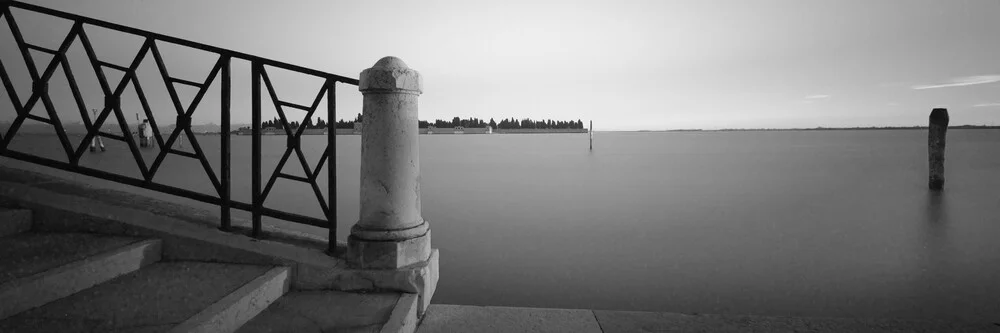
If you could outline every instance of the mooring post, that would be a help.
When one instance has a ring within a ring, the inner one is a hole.
[[[91,141],[90,146],[90,151],[92,152],[96,152],[96,150],[98,143],[102,152],[106,151],[106,148],[103,142],[99,134],[94,136]],[[95,109],[91,109],[93,116],[96,122],[97,114],[97,110]],[[98,132],[101,131],[98,128]]]
[[[594,121],[590,120],[590,128],[588,132],[589,132],[590,150],[594,149],[593,148],[593,122]]]
[[[372,67],[361,72],[358,86],[363,95],[360,200],[359,221],[352,227],[348,242],[348,262],[358,269],[395,269],[426,261],[431,253],[429,223],[422,218],[420,194],[420,177],[418,135],[418,97],[422,91],[422,80],[420,74],[395,57],[386,57],[381,59]]]
[[[946,141],[946,136],[949,120],[947,109],[941,108],[934,108],[929,117],[929,134],[928,141],[929,163],[929,189],[937,191],[942,190],[945,181],[944,174],[944,161]]]

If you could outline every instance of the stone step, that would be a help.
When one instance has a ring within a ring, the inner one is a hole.
[[[134,272],[0,321],[0,332],[233,332],[287,291],[289,283],[289,269],[282,267],[196,262],[159,262]]]
[[[32,223],[32,212],[26,209],[6,208],[0,207],[0,237],[4,237],[28,231],[31,227]]]
[[[133,272],[160,259],[161,243],[157,240],[142,240],[138,238],[80,233],[44,233],[27,232],[0,238],[0,292],[0,320],[21,312],[73,294],[127,273]]]
[[[402,294],[393,292],[363,294],[321,290],[319,291],[293,291],[278,300],[259,315],[240,328],[237,333],[303,332],[382,332]],[[401,332],[399,329],[392,332]]]
[[[199,332],[209,333],[216,332],[234,332],[264,311],[273,303],[281,298],[289,291],[291,283],[290,271],[289,267],[275,267],[240,288],[170,331],[178,333]]]

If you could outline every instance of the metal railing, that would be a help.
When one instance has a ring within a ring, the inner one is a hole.
[[[232,230],[230,209],[234,208],[252,213],[252,237],[261,237],[261,216],[326,228],[329,233],[328,252],[332,254],[336,243],[336,186],[335,163],[336,136],[334,127],[335,111],[335,84],[339,82],[357,86],[358,80],[225,49],[15,1],[0,1],[0,17],[5,18],[32,81],[31,96],[22,104],[16,92],[10,76],[0,59],[0,77],[17,114],[6,133],[0,133],[0,155],[32,163],[218,205],[221,209],[221,230]],[[251,66],[252,130],[252,199],[250,203],[233,200],[231,193],[231,76],[231,62],[234,58],[248,61]],[[190,127],[192,115],[215,79],[221,80],[221,160],[220,175],[216,175]],[[177,115],[175,128],[165,140],[157,125],[136,73],[144,58],[151,54],[163,80]],[[80,161],[88,145],[96,136],[125,142],[140,169],[141,179],[81,166]],[[164,42],[209,52],[219,56],[204,82],[194,82],[171,77],[168,73],[157,43]],[[281,126],[288,138],[285,151],[266,184],[262,184],[261,155],[261,86],[262,82],[279,116]],[[11,7],[73,21],[72,28],[56,50],[26,43],[11,12]],[[210,195],[154,182],[153,179],[168,153],[199,160],[218,195]],[[325,219],[321,219],[263,207],[264,202],[279,177],[309,184],[318,200]],[[327,146],[314,169],[310,169],[300,145],[305,126],[292,128],[282,108],[300,109],[308,113],[304,119],[310,119],[325,95],[327,102]],[[104,28],[144,38],[139,51],[127,68],[98,60],[85,29],[86,25]],[[52,125],[69,163],[8,149],[8,145],[26,118]],[[48,82],[60,64],[88,132],[78,146],[73,148],[48,92]],[[133,85],[157,143],[161,148],[148,168],[133,137],[124,133],[127,122],[120,104],[121,97],[129,82]],[[104,106],[94,120],[90,118],[66,55],[69,48],[77,38],[82,45],[104,93]],[[324,82],[313,103],[307,106],[278,100],[268,73],[267,68],[277,68],[321,78]],[[198,92],[187,109],[182,107],[174,83],[198,88]],[[306,176],[295,176],[280,172],[292,153],[302,163]],[[41,74],[37,71],[29,49],[52,55],[52,59]],[[101,132],[104,123],[112,114],[123,128],[123,135]],[[324,163],[328,163],[328,196],[324,199],[317,181]],[[112,88],[101,67],[117,70],[124,73],[120,82]],[[193,153],[173,149],[182,131],[190,143]],[[48,110],[48,118],[28,114],[39,101]]]

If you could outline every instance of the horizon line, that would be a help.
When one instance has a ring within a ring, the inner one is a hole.
[[[835,127],[815,126],[817,127],[757,127],[735,128],[687,128],[665,129],[619,129],[599,130],[595,129],[594,132],[674,132],[697,131],[756,131],[779,130],[834,130],[857,129],[904,129],[927,128],[927,125],[893,125],[889,126],[867,126]],[[957,124],[948,126],[949,128],[966,127],[975,127],[1000,128],[1000,125],[978,124]],[[22,123],[20,127],[29,126],[51,126],[53,125],[39,123],[35,124],[30,124]],[[232,123],[230,127],[237,131],[240,125],[250,125],[250,123]],[[197,126],[205,126],[212,125],[222,127],[218,124],[214,123],[203,123],[201,124],[191,124],[192,127]],[[119,126],[119,123],[105,123],[104,126]],[[157,126],[162,127],[176,126],[176,123]],[[13,124],[9,121],[0,121],[0,124]],[[72,124],[83,124],[83,122],[73,122]]]

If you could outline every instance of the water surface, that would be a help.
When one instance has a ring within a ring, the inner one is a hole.
[[[587,135],[420,135],[423,215],[432,225],[434,246],[441,250],[441,277],[434,303],[801,316],[1000,320],[1000,220],[1000,130],[951,130],[948,137],[945,192],[937,196],[926,190],[927,163],[926,130],[874,131],[703,132],[669,133],[595,133],[594,151],[588,150]],[[337,204],[341,239],[358,217],[359,136],[337,137]],[[309,188],[280,180],[266,206],[320,217]],[[156,180],[205,192],[212,190],[198,176],[200,165],[183,157],[172,157]],[[249,137],[233,136],[234,198],[249,201]],[[123,146],[109,142],[109,153],[89,155],[83,164],[136,175]],[[265,174],[273,168],[285,146],[285,137],[265,137]],[[303,145],[310,163],[317,161],[326,137],[306,136]],[[14,147],[44,155],[56,152],[40,138]],[[200,141],[218,168],[218,136],[200,136]],[[150,192],[74,176],[95,184],[145,193]],[[2,158],[3,165],[24,165]]]

